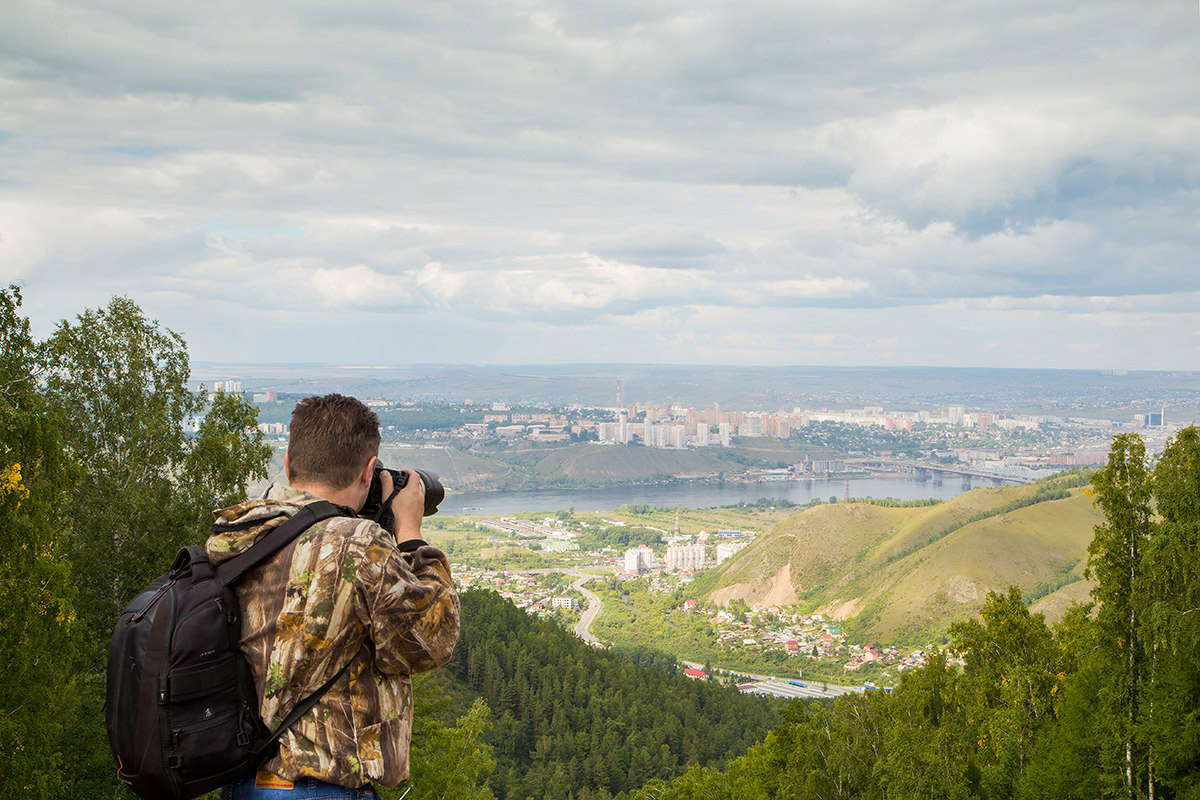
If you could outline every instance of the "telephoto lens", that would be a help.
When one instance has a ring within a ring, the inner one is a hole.
[[[407,485],[408,473],[385,467],[380,461],[376,460],[374,471],[366,500],[359,513],[363,516],[369,516],[387,530],[393,530],[395,521],[390,508],[383,508],[383,502],[388,499],[383,496],[381,473],[386,470],[391,475],[394,489],[402,489]],[[413,469],[424,485],[425,491],[423,516],[430,516],[437,512],[439,504],[444,500],[445,490],[437,474],[425,470]]]

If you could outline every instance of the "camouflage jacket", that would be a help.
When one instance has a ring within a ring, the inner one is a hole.
[[[353,788],[374,781],[392,787],[408,778],[413,704],[410,675],[447,663],[458,637],[459,607],[445,554],[428,545],[402,553],[391,535],[371,521],[342,516],[317,523],[280,552],[244,576],[237,587],[243,617],[241,648],[250,662],[261,698],[260,714],[265,724],[273,730],[294,706],[350,664],[347,670],[317,705],[281,737],[279,754],[262,766],[286,780],[306,776]],[[214,532],[205,545],[214,565],[246,550],[264,534],[318,497],[295,489],[273,486],[264,497],[214,512]]]

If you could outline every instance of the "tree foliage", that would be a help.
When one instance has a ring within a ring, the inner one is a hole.
[[[135,593],[166,568],[178,548],[204,540],[213,508],[243,497],[247,480],[264,475],[269,453],[255,427],[255,410],[239,396],[219,395],[212,399],[188,389],[189,363],[183,338],[147,318],[129,298],[114,298],[106,308],[86,311],[72,321],[62,321],[45,342],[33,341],[28,321],[20,315],[21,292],[13,287],[0,292],[0,549],[0,604],[6,616],[0,642],[6,663],[0,681],[0,746],[4,764],[0,796],[112,796],[119,792],[105,736],[102,709],[106,649],[118,613]],[[185,433],[185,421],[202,417],[198,433]]]
[[[65,721],[75,713],[75,691],[71,681],[76,642],[75,597],[70,571],[62,558],[65,537],[56,512],[74,475],[62,451],[61,420],[52,413],[37,381],[42,370],[37,343],[31,338],[29,322],[21,313],[21,292],[14,287],[0,290],[0,606],[5,618],[0,630],[0,797],[60,797],[66,786],[62,749]]]

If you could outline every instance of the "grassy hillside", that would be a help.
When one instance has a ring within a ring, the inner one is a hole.
[[[538,477],[551,480],[564,478],[592,482],[645,480],[657,475],[686,476],[713,475],[726,469],[726,465],[716,456],[716,449],[675,450],[634,446],[578,444],[554,450],[535,465],[534,472]]]
[[[1042,595],[1039,609],[1054,617],[1062,613],[1074,598],[1086,596],[1087,588],[1080,578],[1092,529],[1101,520],[1081,488],[1069,488],[1070,480],[1056,479],[1029,486],[974,490],[937,506],[918,508],[887,508],[855,503],[818,506],[786,519],[718,569],[693,584],[695,593],[720,604],[738,597],[759,608],[796,601],[845,621],[866,637],[892,641],[926,637],[979,608],[987,593],[1016,583],[1031,597]]]
[[[750,443],[738,447],[677,450],[639,446],[606,445],[583,443],[554,449],[539,458],[533,466],[533,475],[542,480],[574,480],[590,482],[612,482],[646,480],[661,476],[684,477],[712,476],[723,472],[729,474],[740,472],[749,466],[789,464],[802,460],[806,452],[818,457],[829,457],[833,452],[825,449],[793,445],[779,440],[765,437],[761,439],[744,440]]]

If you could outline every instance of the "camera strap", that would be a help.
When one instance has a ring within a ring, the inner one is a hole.
[[[380,525],[386,513],[389,514],[391,510],[391,504],[397,495],[401,492],[401,488],[394,487],[392,492],[380,505],[379,509],[374,516],[373,521]]]

